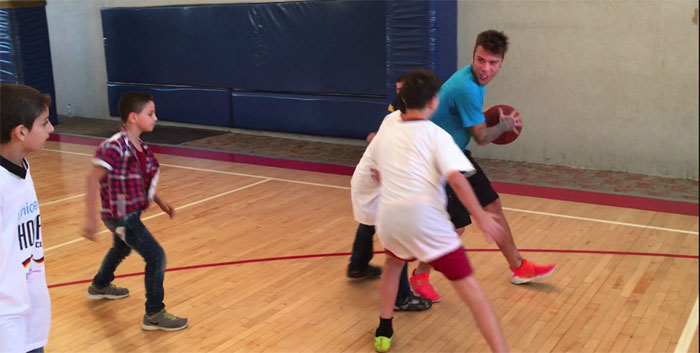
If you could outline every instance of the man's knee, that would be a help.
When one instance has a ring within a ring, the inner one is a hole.
[[[496,199],[482,208],[486,211],[492,214],[498,215],[503,213],[502,210],[502,205],[499,198]]]

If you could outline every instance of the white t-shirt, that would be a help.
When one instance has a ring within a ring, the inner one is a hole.
[[[38,202],[27,162],[23,159],[24,169],[0,157],[0,351],[25,352],[47,345],[51,314],[50,299],[45,276],[43,241],[41,233],[41,222]]]
[[[354,217],[357,222],[367,225],[374,225],[375,221],[379,196],[379,183],[372,179],[370,168],[368,165],[367,150],[366,150],[354,171],[351,180],[351,198]],[[401,111],[394,111],[386,116],[383,120],[378,130],[377,135],[384,129],[391,128],[392,125],[401,122]]]
[[[427,263],[461,247],[461,242],[453,227],[446,209],[447,200],[445,190],[446,176],[455,170],[470,175],[475,173],[475,169],[447,132],[428,120],[416,120],[400,121],[377,134],[366,151],[368,167],[379,169],[381,181],[379,202],[376,223],[378,236],[385,247],[402,259],[416,258]]]

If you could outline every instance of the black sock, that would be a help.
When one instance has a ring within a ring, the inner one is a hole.
[[[380,317],[380,323],[375,333],[375,337],[383,336],[386,337],[390,338],[393,336],[392,319],[394,318],[385,319]]]

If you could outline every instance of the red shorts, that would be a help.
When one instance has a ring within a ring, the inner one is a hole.
[[[471,275],[473,272],[463,247],[459,248],[427,263],[430,265],[436,270],[442,273],[451,281],[460,280]],[[409,259],[404,259],[400,258],[387,249],[384,249],[386,254],[403,261],[411,262],[416,260],[415,258]]]

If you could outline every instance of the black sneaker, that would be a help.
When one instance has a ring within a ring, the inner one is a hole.
[[[371,265],[368,265],[365,270],[353,269],[348,265],[347,276],[350,278],[358,279],[361,278],[374,278],[379,277],[382,273],[382,269],[379,267]]]
[[[394,311],[424,311],[430,309],[432,306],[432,302],[428,299],[416,295],[411,292],[407,298],[400,304],[395,304]]]

